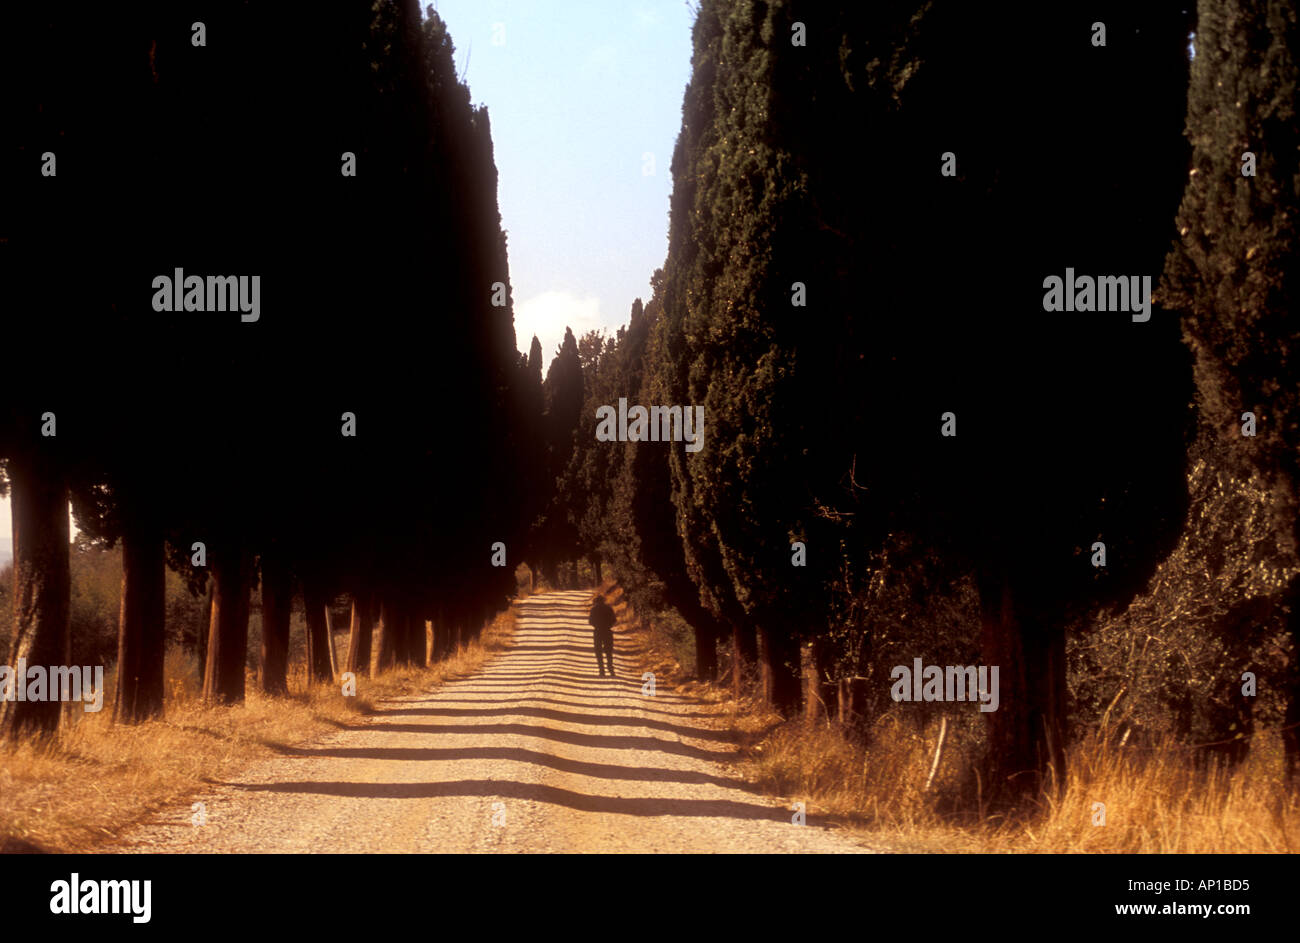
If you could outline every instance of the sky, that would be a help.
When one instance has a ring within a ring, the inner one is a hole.
[[[525,353],[536,333],[548,367],[569,325],[577,336],[593,328],[616,329],[627,322],[634,298],[649,299],[649,279],[666,257],[672,152],[680,125],[682,96],[690,74],[692,14],[683,0],[438,0],[434,5],[447,25],[456,49],[455,62],[475,104],[488,105],[499,178],[499,204],[507,239],[518,348]]]
[[[0,568],[12,554],[12,527],[11,506],[7,496],[0,496]],[[3,614],[0,614],[0,619],[4,618]]]

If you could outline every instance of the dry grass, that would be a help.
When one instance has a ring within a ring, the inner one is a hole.
[[[1016,817],[991,814],[986,808],[978,775],[982,718],[977,714],[948,715],[944,748],[927,790],[942,718],[936,714],[922,722],[891,711],[877,721],[866,749],[852,742],[836,724],[785,721],[754,698],[733,699],[728,686],[691,683],[677,688],[728,706],[745,776],[767,794],[805,800],[809,814],[824,816],[854,830],[865,842],[889,851],[918,852],[1045,853],[1285,853],[1300,849],[1300,797],[1285,785],[1281,738],[1276,731],[1257,732],[1247,759],[1234,772],[1170,741],[1145,752],[1086,737],[1068,750],[1066,784],[1059,802],[1046,799]],[[680,668],[671,663],[672,640],[661,636],[653,623],[637,619],[647,638],[648,666],[670,682],[681,678]],[[1105,805],[1105,825],[1094,824],[1095,802]]]
[[[976,751],[949,727],[949,739],[930,790],[925,789],[936,746],[938,723],[930,723],[922,734],[888,723],[880,725],[867,750],[852,744],[833,724],[776,723],[759,709],[742,706],[735,720],[741,743],[766,726],[766,733],[746,750],[745,773],[765,792],[805,799],[810,812],[825,814],[861,832],[864,839],[903,851],[1011,853],[1273,853],[1295,851],[1300,820],[1296,793],[1285,788],[1280,737],[1275,732],[1258,734],[1249,759],[1233,772],[1216,762],[1194,762],[1191,752],[1170,743],[1140,754],[1087,737],[1069,749],[1064,793],[1057,802],[1043,796],[1038,807],[1017,816],[990,815],[983,807],[975,771]],[[1100,821],[1098,803],[1104,804],[1104,825]]]
[[[0,744],[0,850],[92,851],[158,810],[186,807],[207,781],[227,780],[257,760],[277,755],[271,744],[297,744],[325,733],[368,712],[385,698],[418,693],[444,682],[469,675],[506,646],[516,626],[513,607],[484,629],[481,639],[432,667],[389,671],[376,678],[358,678],[356,697],[344,697],[338,685],[308,684],[304,665],[291,672],[288,696],[268,697],[257,691],[257,678],[249,676],[246,703],[233,707],[209,707],[200,701],[196,665],[181,651],[169,651],[166,664],[168,684],[164,718],[134,727],[112,725],[112,677],[104,677],[108,695],[101,713],[87,713],[70,704],[68,717],[75,717],[51,743]]]
[[[1074,747],[1068,760],[1073,770],[1059,804],[1049,804],[1040,824],[1016,826],[1010,825],[992,830],[991,839],[1013,851],[1188,853],[1276,853],[1293,851],[1299,835],[1295,792],[1285,788],[1281,738],[1275,731],[1257,733],[1247,760],[1234,772],[1220,763],[1195,764],[1188,750],[1168,743],[1142,753],[1125,752],[1090,737]],[[1105,804],[1105,827],[1092,824],[1096,802]]]

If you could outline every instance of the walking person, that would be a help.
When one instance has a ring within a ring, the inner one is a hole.
[[[603,594],[597,594],[594,598],[589,614],[589,622],[593,627],[593,639],[596,658],[601,678],[605,677],[607,664],[610,677],[614,677],[613,660],[613,627],[617,620],[615,613],[605,600]],[[602,652],[605,658],[602,662]]]

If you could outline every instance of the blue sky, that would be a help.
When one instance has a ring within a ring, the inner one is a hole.
[[[633,298],[648,300],[650,275],[666,258],[671,156],[680,125],[682,97],[690,72],[692,14],[683,0],[439,0],[434,4],[455,42],[457,68],[469,85],[472,101],[489,106],[499,179],[499,204],[507,236],[518,345],[525,353],[534,333],[540,337],[547,366],[569,325],[579,335],[590,328],[625,325]]]

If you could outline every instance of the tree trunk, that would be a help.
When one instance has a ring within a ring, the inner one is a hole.
[[[733,658],[732,673],[733,696],[738,700],[743,696],[745,684],[745,675],[749,668],[757,659],[757,644],[754,630],[747,623],[737,622],[732,625]]]
[[[826,706],[823,701],[819,672],[814,654],[812,641],[800,645],[800,666],[803,706],[803,720],[811,725],[827,716]]]
[[[1010,579],[1000,574],[981,574],[980,585],[983,657],[989,671],[995,665],[999,667],[998,710],[984,712],[988,729],[988,779],[991,801],[996,805],[1037,797],[1040,793],[1059,794],[1064,779],[1065,703],[1064,629],[1057,618],[1036,613]]]
[[[210,703],[240,704],[245,698],[245,670],[249,613],[250,565],[248,554],[235,543],[214,543],[209,548],[209,561],[214,588],[204,685],[204,700]]]
[[[335,640],[334,621],[331,607],[327,605],[325,609],[325,622],[328,653],[331,674],[331,678],[337,678],[340,672],[339,665],[339,658]]]
[[[429,664],[432,639],[432,622],[423,618],[425,611],[423,608],[412,613],[412,650],[413,662],[417,668],[424,668]]]
[[[375,629],[378,636],[372,675],[392,669],[396,660],[396,648],[398,625],[396,612],[389,598],[382,597],[378,605],[379,614]]]
[[[347,657],[345,670],[358,675],[370,673],[370,655],[372,642],[373,624],[372,601],[365,592],[356,592],[353,597],[352,613]]]
[[[786,717],[796,714],[800,705],[800,684],[799,675],[800,653],[798,642],[792,639],[783,631],[761,626],[757,629],[761,690],[765,702]]]
[[[867,677],[870,671],[873,654],[871,629],[867,627],[858,627],[857,632],[856,650],[845,669],[846,676],[841,676],[837,685],[838,719],[841,726],[851,732],[860,743],[867,743],[870,735],[870,720],[867,713],[870,703]]]
[[[435,661],[441,661],[448,657],[450,650],[450,627],[445,618],[441,617],[435,621]]]
[[[122,562],[123,571],[119,625],[117,691],[114,706],[115,723],[132,724],[163,714],[165,634],[165,543],[161,534],[148,523],[143,522],[124,536]]]
[[[206,669],[208,635],[209,637],[214,599],[214,583],[209,572],[206,579],[206,586],[200,620],[200,624],[195,628],[196,642],[195,640],[196,667],[198,678],[198,686],[201,690],[204,685],[204,677]]]
[[[12,668],[17,672],[20,659],[29,667],[67,665],[71,662],[69,531],[68,491],[64,478],[52,460],[40,453],[12,457],[9,466],[13,545],[13,606],[14,634],[9,656]],[[57,730],[62,708],[58,700],[0,700],[0,735],[12,738],[26,733],[51,734]],[[15,689],[20,680],[14,677]]]
[[[419,662],[418,649],[422,647],[417,644],[422,637],[422,621],[418,619],[415,611],[408,603],[404,608],[404,650],[405,664],[416,668]]]
[[[401,666],[408,666],[412,664],[411,649],[411,615],[405,603],[396,608],[394,650],[396,663]]]
[[[716,633],[707,628],[700,626],[696,626],[693,631],[695,644],[696,668],[696,676],[700,681],[709,682],[715,681],[717,677],[717,658]]]
[[[712,682],[717,680],[718,665],[717,644],[723,633],[723,626],[712,614],[701,605],[693,586],[687,591],[677,588],[677,584],[669,584],[667,598],[668,603],[676,609],[691,628],[694,637],[696,661],[696,676],[700,681]]]
[[[323,586],[317,579],[311,578],[303,580],[303,589],[307,635],[307,663],[310,681],[332,683],[333,677],[330,656],[328,598]]]
[[[430,612],[432,617],[431,626],[431,634],[429,660],[432,665],[442,659],[442,636],[444,615],[442,602],[432,605]]]
[[[409,602],[404,601],[401,613],[402,618],[401,623],[402,632],[399,641],[399,655],[402,664],[406,666],[416,666],[416,634],[417,626],[421,624],[416,617],[414,610]]]
[[[820,697],[820,707],[826,719],[837,717],[839,712],[838,698],[839,692],[838,684],[833,680],[836,667],[835,651],[830,639],[819,635],[813,638],[811,644],[812,667],[815,671],[815,691]]]
[[[439,616],[435,626],[435,630],[438,640],[440,660],[448,658],[455,652],[455,632],[453,610],[445,603],[439,603]]]
[[[772,663],[774,655],[771,649],[771,640],[769,631],[759,628],[756,633],[757,641],[758,691],[765,704],[771,707],[775,706],[775,694],[776,678]]]
[[[292,582],[290,574],[282,559],[273,554],[263,554],[261,561],[262,634],[261,657],[261,688],[267,694],[287,694],[287,669],[291,622]]]
[[[837,710],[836,719],[839,725],[847,729],[856,729],[858,725],[856,716],[858,705],[860,682],[856,679],[848,677],[840,677],[837,682]]]

